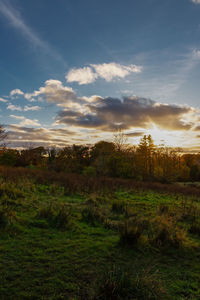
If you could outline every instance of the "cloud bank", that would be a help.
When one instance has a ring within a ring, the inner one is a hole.
[[[194,113],[194,109],[190,107],[158,103],[149,99],[137,97],[126,97],[122,99],[109,97],[99,99],[90,103],[85,104],[87,108],[87,112],[86,113],[69,109],[61,110],[58,114],[56,120],[57,124],[63,124],[86,128],[97,128],[103,131],[109,131],[111,132],[119,128],[126,130],[133,128],[142,128],[144,129],[151,128],[154,124],[160,128],[168,130],[189,130],[194,126],[191,117]]]
[[[49,145],[56,145],[57,141],[59,147],[68,143],[88,143],[109,137],[118,129],[122,129],[128,138],[138,138],[144,133],[155,129],[167,131],[177,135],[194,134],[196,135],[200,127],[200,111],[190,106],[163,103],[149,99],[135,96],[119,98],[109,97],[102,97],[97,95],[93,95],[89,97],[83,96],[78,96],[74,90],[70,87],[64,85],[60,80],[49,79],[39,89],[29,93],[24,93],[23,97],[29,101],[41,101],[53,104],[59,108],[52,121],[52,129],[40,128],[40,132],[37,128],[29,128],[30,127],[41,127],[39,120],[26,118],[25,116],[9,115],[15,120],[17,124],[12,124],[13,128],[10,137],[17,143],[19,138],[21,142],[28,140],[39,144],[42,140],[41,131],[44,135],[44,142],[47,146],[49,139]],[[22,111],[26,112],[39,110],[42,107],[35,105],[36,106],[26,105],[23,107],[8,103],[7,108],[11,110]],[[70,134],[70,139],[61,137],[62,129],[65,136]],[[14,133],[16,129],[16,139],[14,139]],[[22,126],[28,128],[22,130]],[[38,139],[35,137],[38,133]]]

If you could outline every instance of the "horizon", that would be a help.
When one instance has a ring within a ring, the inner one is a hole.
[[[161,4],[159,0],[135,1],[127,0],[125,5],[123,0],[100,1],[61,1],[57,2],[50,0],[38,1],[0,0],[0,31],[2,42],[0,53],[0,108],[1,122],[8,134],[8,143],[11,148],[20,148],[27,144],[62,147],[69,144],[94,144],[100,140],[111,141],[114,133],[120,128],[127,136],[129,144],[137,145],[144,134],[151,135],[156,145],[164,143],[166,147],[182,148],[192,152],[200,152],[200,108],[199,104],[200,86],[198,80],[200,76],[200,24],[199,20],[200,10],[200,0],[169,0]]]

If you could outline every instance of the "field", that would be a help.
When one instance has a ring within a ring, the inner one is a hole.
[[[102,187],[96,183],[91,184],[89,179],[80,178],[75,182],[68,182],[66,178],[58,177],[46,173],[38,175],[32,171],[1,169],[0,184],[0,269],[0,299],[12,300],[23,299],[137,299],[200,299],[200,201],[198,188],[171,185],[132,183],[126,181],[113,183],[113,179],[107,182],[102,179]],[[83,186],[88,181],[89,190]]]

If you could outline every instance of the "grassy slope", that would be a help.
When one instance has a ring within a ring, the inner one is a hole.
[[[130,215],[136,215],[142,218],[154,218],[160,204],[166,204],[173,210],[180,206],[182,210],[187,199],[180,196],[167,195],[149,191],[118,192],[105,196],[89,195],[90,200],[110,222],[111,226],[105,226],[101,222],[93,224],[82,220],[81,211],[88,206],[87,197],[83,195],[72,196],[66,195],[61,187],[53,186],[35,185],[27,181],[15,187],[11,185],[5,188],[3,181],[4,190],[1,194],[1,203],[10,209],[10,224],[0,230],[0,299],[12,300],[16,299],[89,299],[94,297],[99,282],[105,269],[111,269],[115,266],[121,267],[134,276],[137,271],[150,269],[158,272],[158,277],[162,277],[164,284],[170,295],[170,299],[200,299],[200,256],[199,252],[200,240],[198,235],[187,234],[187,244],[181,249],[166,248],[158,250],[156,246],[150,246],[143,241],[136,246],[125,246],[119,245],[119,233],[115,228],[109,229],[118,222],[123,222],[125,214],[113,212],[111,208],[111,202],[123,200],[128,208]],[[58,205],[67,204],[71,209],[71,221],[67,228],[56,228],[46,219],[37,217],[38,211],[51,203]],[[181,223],[186,229],[189,225],[188,220]],[[9,188],[15,191],[9,196]],[[198,205],[198,199],[191,199]]]

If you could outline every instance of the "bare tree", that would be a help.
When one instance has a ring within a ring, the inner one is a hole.
[[[113,141],[117,150],[117,151],[121,151],[126,149],[127,147],[127,135],[123,133],[125,132],[122,131],[122,129],[118,129],[118,130],[114,135]]]
[[[4,140],[6,139],[7,135],[3,126],[1,124],[0,127],[0,147],[5,147],[5,143]]]

